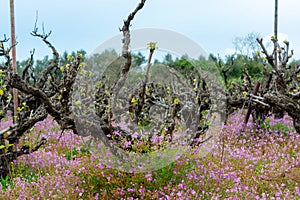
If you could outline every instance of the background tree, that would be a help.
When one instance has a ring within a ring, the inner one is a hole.
[[[233,44],[235,48],[236,54],[244,55],[244,56],[248,57],[252,57],[256,55],[256,52],[260,50],[259,44],[257,43],[256,38],[260,38],[260,34],[258,33],[252,32],[243,37],[236,37],[233,42]]]

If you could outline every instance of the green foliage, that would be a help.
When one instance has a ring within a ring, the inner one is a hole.
[[[79,153],[76,148],[74,148],[72,149],[67,151],[66,156],[66,157],[69,162],[71,160],[79,154]]]
[[[173,68],[179,72],[184,75],[186,75],[191,74],[189,73],[195,70],[195,67],[191,62],[186,56],[182,56],[179,60],[178,57],[174,62],[170,62],[169,65],[172,69]]]
[[[86,54],[87,54],[85,50],[82,49],[76,52],[74,51],[73,50],[70,54],[66,51],[61,55],[59,61],[59,65],[62,66],[66,65],[70,63],[70,61],[75,59],[77,55],[81,54],[82,56],[82,58],[81,62],[85,62],[86,58]]]
[[[219,60],[214,58],[213,56],[212,60],[218,63],[216,63],[221,73],[221,68],[219,67],[223,67],[225,69],[229,69],[227,73],[226,74],[229,82],[241,82],[245,75],[244,74],[245,69],[252,79],[254,80],[258,80],[262,81],[264,80],[264,76],[263,72],[264,70],[264,66],[260,59],[256,56],[252,57],[245,56],[245,55],[238,54],[236,55],[228,55],[224,60],[220,59]]]
[[[79,148],[81,149],[78,152],[77,148],[73,148],[68,150],[65,155],[65,157],[66,157],[68,161],[75,159],[77,156],[81,154],[84,155],[88,154],[88,149],[87,151],[86,147],[83,146]]]
[[[136,54],[132,53],[132,66],[133,68],[138,67],[145,63],[146,61],[146,59],[144,55],[140,52],[139,52]]]
[[[64,66],[70,63],[70,60],[76,58],[76,55],[81,54],[82,56],[82,60],[80,61],[84,62],[86,60],[86,56],[87,54],[85,50],[81,50],[77,51],[74,51],[69,54],[66,50],[60,57],[59,60],[59,66]],[[42,59],[33,60],[33,64],[34,74],[37,75],[39,74],[48,67],[49,67],[53,59],[47,55]],[[22,73],[25,67],[29,64],[30,60],[31,59],[25,59],[27,60],[17,61],[17,73],[20,74]]]
[[[88,58],[85,60],[86,66],[85,70],[92,72],[95,76],[95,77],[99,78],[99,82],[104,80],[100,80],[104,78],[103,76],[105,73],[105,80],[108,85],[112,84],[119,78],[121,71],[121,67],[124,61],[124,59],[118,55],[118,53],[114,50],[106,50],[101,53],[97,53],[92,55]]]
[[[266,118],[264,122],[262,123],[261,124],[261,128],[265,131],[272,133],[282,133],[286,136],[288,136],[288,134],[291,129],[292,128],[288,126],[280,121],[276,122],[278,123],[270,124],[271,120],[270,118]]]
[[[210,59],[206,60],[208,59],[197,59],[199,60],[195,60],[194,63],[196,65],[198,69],[202,71],[207,72],[214,73],[212,74],[220,73],[220,72],[216,64],[217,63],[213,61],[215,60]]]
[[[5,177],[1,177],[1,181],[2,189],[5,190],[9,187],[7,186],[13,186],[13,184],[11,180],[9,179],[9,175],[8,175],[4,178]]]
[[[27,181],[26,182],[30,183],[34,181],[34,180],[38,180],[39,176],[40,175],[34,174],[36,173],[33,172],[25,174],[23,178]]]
[[[271,119],[269,118],[268,118],[261,124],[261,128],[264,130],[269,130],[271,126],[270,127],[270,123]]]

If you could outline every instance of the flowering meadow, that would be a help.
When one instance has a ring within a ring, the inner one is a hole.
[[[300,199],[300,134],[297,134],[293,128],[291,119],[287,116],[282,119],[269,118],[260,126],[249,123],[246,127],[243,123],[244,116],[238,112],[230,118],[227,124],[223,126],[213,150],[204,156],[197,155],[197,148],[192,149],[171,164],[155,171],[140,173],[121,172],[104,165],[100,159],[87,150],[86,144],[80,136],[74,134],[70,131],[61,132],[58,126],[50,117],[41,122],[37,123],[35,127],[21,142],[33,147],[37,138],[46,137],[49,141],[37,151],[29,155],[25,155],[12,162],[10,175],[1,179],[0,188],[0,199],[102,199],[217,199]],[[0,124],[1,129],[6,127],[12,122],[9,120]]]

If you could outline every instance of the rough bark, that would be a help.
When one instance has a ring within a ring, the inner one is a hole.
[[[243,86],[239,84],[233,85],[226,91],[227,99],[227,113],[230,113],[239,108],[249,107],[245,122],[247,124],[251,112],[254,117],[258,117],[263,121],[267,114],[268,115],[273,114],[278,117],[282,117],[284,112],[288,114],[293,118],[295,130],[300,134],[299,122],[300,114],[300,97],[298,89],[300,82],[300,65],[292,66],[288,64],[289,60],[292,56],[293,52],[289,52],[289,41],[284,41],[284,47],[280,47],[275,38],[273,38],[274,48],[273,52],[270,54],[264,45],[262,39],[256,39],[262,50],[262,60],[266,60],[264,69],[265,80],[258,89],[251,84],[253,81],[251,77],[244,72],[246,79],[246,84]],[[276,54],[278,57],[278,63],[274,62]],[[225,70],[222,70],[224,76],[226,79],[226,74]],[[269,65],[273,70],[268,70]]]

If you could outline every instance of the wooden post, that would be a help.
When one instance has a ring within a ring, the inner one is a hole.
[[[18,73],[17,72],[16,57],[16,46],[15,29],[15,21],[14,4],[14,0],[10,0],[10,20],[11,36],[12,54],[12,69],[14,74]],[[18,92],[16,88],[13,88],[13,97],[14,107],[14,111],[13,115],[14,115],[13,119],[14,123],[17,119],[18,115],[17,109],[18,105]]]
[[[276,47],[275,45],[276,50],[277,50],[278,36],[278,0],[275,0],[275,10],[274,25],[274,31],[275,41],[276,41],[275,43]],[[276,52],[275,50],[274,57],[274,62],[276,67],[278,67],[277,64],[278,66],[277,55],[277,51]]]

